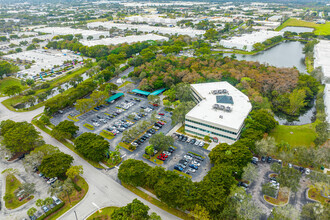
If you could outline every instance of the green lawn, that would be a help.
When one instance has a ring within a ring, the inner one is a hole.
[[[15,193],[21,184],[21,183],[14,175],[10,174],[6,176],[6,194],[10,194],[11,196],[11,198],[7,199],[4,198],[6,208],[11,209],[15,209],[21,206],[31,200],[34,196],[30,196],[21,201],[19,201],[15,194]]]
[[[316,133],[315,128],[317,122],[312,123],[304,125],[294,126],[280,125],[271,131],[269,135],[275,138],[276,142],[279,143],[282,141],[288,142],[291,146],[305,146],[309,147],[309,146],[313,145],[313,142],[316,137]]]
[[[4,88],[12,85],[18,85],[22,87],[22,91],[23,90],[27,88],[29,87],[27,86],[21,86],[20,80],[19,80],[15,78],[9,77],[7,77],[1,80],[0,81],[0,95],[4,94],[3,93]]]
[[[106,219],[111,219],[111,215],[117,208],[118,210],[118,207],[114,207],[110,206],[112,207],[106,207],[101,209],[99,213],[99,211],[97,211],[89,217],[88,216],[87,220]]]
[[[288,26],[301,27],[305,27],[314,28],[314,34],[319,35],[330,35],[330,22],[326,22],[326,24],[317,24],[313,22],[309,22],[296,19],[292,18],[290,18],[277,28],[274,30],[279,31]]]

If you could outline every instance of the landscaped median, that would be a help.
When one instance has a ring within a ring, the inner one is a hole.
[[[109,140],[113,139],[115,137],[111,132],[104,130],[102,130],[99,135]]]
[[[87,218],[87,220],[104,219],[110,219],[111,216],[113,212],[119,208],[120,207],[116,207],[110,206],[111,207],[106,207],[99,210],[94,213]]]
[[[191,179],[193,177],[185,173],[174,169],[173,171],[179,174],[180,175],[184,176]]]
[[[5,205],[7,209],[15,209],[23,205],[35,197],[32,195],[27,196],[29,197],[22,199],[24,200],[19,201],[18,196],[17,198],[16,194],[19,188],[22,184],[13,174],[8,174],[6,177],[6,191],[4,197]]]
[[[156,164],[158,165],[162,165],[164,162],[161,160],[157,159],[157,158],[162,152],[161,151],[157,152],[154,156],[150,157],[149,155],[145,154],[144,153],[143,157],[151,162]]]
[[[94,130],[95,129],[94,126],[87,123],[86,122],[83,126],[89,129],[90,130]]]
[[[148,194],[133,186],[122,183],[123,186],[138,196],[142,198],[156,206],[171,214],[176,216],[182,219],[192,220],[193,218],[191,217],[186,213],[174,208],[169,207],[169,206],[162,202],[157,199],[154,198],[149,195]],[[152,191],[151,193],[153,193]]]
[[[52,213],[47,216],[47,219],[57,219],[62,215],[81,201],[85,196],[88,191],[89,187],[86,181],[82,177],[78,176],[77,181],[74,183],[79,187],[77,191],[77,187],[74,188],[76,188],[70,196],[70,201],[69,199],[65,193],[61,196],[60,195],[60,199],[65,203],[60,209],[56,210]]]
[[[313,187],[312,187],[308,189],[308,198],[309,198],[316,201],[323,203],[330,203],[330,198],[327,198],[321,195],[321,193],[317,188]]]
[[[290,190],[288,188],[284,187],[280,187],[279,190],[277,197],[278,198],[274,198],[266,195],[263,196],[266,202],[270,203],[273,205],[280,206],[286,205],[288,203],[290,194]]]

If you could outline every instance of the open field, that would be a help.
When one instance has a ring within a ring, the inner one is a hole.
[[[316,137],[316,134],[315,127],[318,122],[314,122],[314,123],[304,125],[294,126],[280,125],[271,131],[269,135],[275,138],[276,142],[279,143],[282,141],[284,141],[288,143],[292,146],[308,146],[306,147],[313,145],[313,142]]]
[[[3,94],[4,90],[4,88],[10,86],[14,85],[18,85],[22,87],[22,91],[23,90],[27,88],[29,87],[27,86],[21,86],[20,80],[10,77],[7,77],[1,80],[0,81],[0,97]]]
[[[330,22],[328,22],[325,24],[317,24],[313,22],[309,22],[296,19],[292,18],[290,18],[277,28],[274,30],[279,31],[288,26],[305,27],[314,28],[314,34],[319,35],[330,35]]]

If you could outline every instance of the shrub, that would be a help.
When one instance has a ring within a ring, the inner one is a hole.
[[[39,220],[43,220],[45,219],[53,213],[57,211],[62,208],[65,204],[63,201],[61,204],[60,202],[60,204],[56,206],[52,209],[45,213],[41,216],[37,219]]]
[[[77,190],[79,192],[82,190],[81,187],[74,182],[73,181],[73,185],[76,191]]]

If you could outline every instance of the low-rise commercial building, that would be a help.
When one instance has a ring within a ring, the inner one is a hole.
[[[244,125],[244,121],[248,115],[252,108],[251,104],[248,97],[229,83],[227,82],[215,82],[211,83],[192,84],[191,88],[194,100],[197,104],[191,111],[186,114],[185,123],[185,132],[192,135],[201,137],[208,136],[222,143],[232,144],[239,139],[241,131]]]

